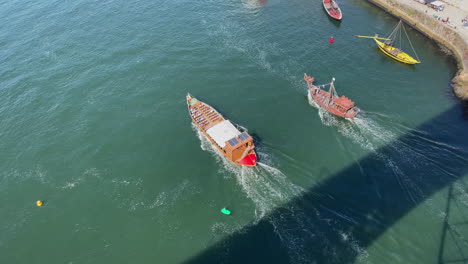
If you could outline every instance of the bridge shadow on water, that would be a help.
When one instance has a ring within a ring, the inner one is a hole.
[[[285,204],[274,210],[264,218],[243,228],[183,263],[205,263],[354,263],[363,251],[367,248],[389,228],[409,212],[439,190],[448,187],[468,173],[468,122],[462,119],[462,109],[457,105],[423,124],[344,169]],[[404,147],[399,146],[409,146],[414,150],[413,154],[405,152]],[[434,144],[433,151],[427,151],[426,144]],[[441,239],[441,253],[443,249],[447,235]],[[381,157],[392,157],[390,161]],[[441,230],[429,230],[437,233]],[[440,257],[439,262],[444,262]],[[442,205],[441,211],[445,210]]]
[[[459,189],[453,183],[448,187],[447,202],[445,212],[445,218],[442,224],[442,228],[438,260],[437,264],[448,264],[450,263],[455,264],[460,263],[458,264],[468,263],[468,214],[467,210],[468,206],[465,199],[466,194],[462,191],[468,189],[468,184],[463,180],[459,182]]]

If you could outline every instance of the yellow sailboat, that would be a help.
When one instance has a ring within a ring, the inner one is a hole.
[[[374,40],[380,50],[386,55],[394,59],[403,63],[410,64],[417,64],[421,63],[411,43],[401,20],[400,20],[398,24],[387,38],[382,38],[377,36],[371,37],[373,36],[367,36],[355,35],[356,37],[365,38],[370,38]],[[416,59],[404,52],[399,48],[395,47],[396,40],[399,40],[401,46],[401,28],[402,28],[415,55]]]

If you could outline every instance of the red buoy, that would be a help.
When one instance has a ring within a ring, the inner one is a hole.
[[[332,35],[329,39],[329,43],[334,43],[334,38]]]

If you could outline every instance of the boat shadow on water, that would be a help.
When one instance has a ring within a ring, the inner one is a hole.
[[[345,168],[283,205],[273,210],[258,221],[228,236],[220,242],[192,257],[183,263],[353,263],[357,260],[368,257],[366,249],[377,239],[402,218],[437,192],[455,183],[468,173],[468,141],[466,137],[468,123],[463,120],[460,105],[455,106],[364,157],[355,163]],[[396,150],[395,144],[410,146],[421,139],[427,148],[423,155],[408,154],[404,155]],[[451,120],[451,130],[449,134],[439,128],[447,124],[447,120]],[[413,229],[417,232],[425,233],[424,226],[415,225]],[[390,165],[382,160],[382,156],[391,157]],[[321,172],[328,173],[328,168],[321,168]],[[438,213],[433,213],[432,217],[439,217]],[[441,211],[445,208],[431,208]],[[427,140],[420,137],[426,134]]]
[[[340,28],[341,24],[341,21],[343,20],[337,20],[330,17],[326,14],[326,11],[324,11],[325,14],[328,19],[332,24],[338,28]]]

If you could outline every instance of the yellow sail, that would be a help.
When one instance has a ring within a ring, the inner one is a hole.
[[[392,46],[386,44],[382,42],[375,38],[374,39],[374,40],[378,46],[381,51],[388,56],[403,63],[410,64],[419,64],[420,62],[412,57],[406,53]]]

